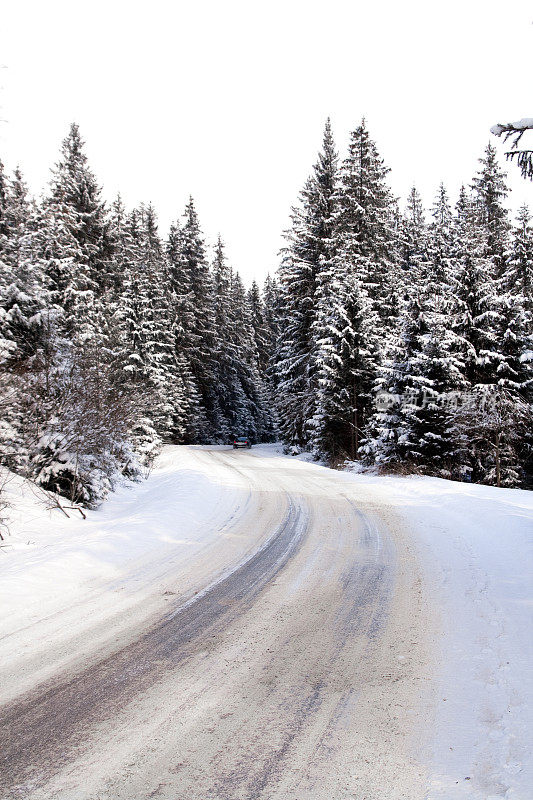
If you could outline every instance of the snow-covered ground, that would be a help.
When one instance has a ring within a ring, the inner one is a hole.
[[[437,706],[433,747],[433,774],[428,795],[431,800],[454,800],[458,798],[525,800],[533,797],[533,492],[496,488],[423,477],[379,477],[357,474],[351,478],[374,495],[377,502],[390,505],[405,522],[417,546],[435,595],[430,600],[441,609],[442,636],[440,642],[440,698]]]
[[[421,476],[397,477],[344,472],[343,477],[373,497],[378,508],[388,507],[403,520],[412,537],[435,595],[427,600],[441,609],[441,637],[439,642],[440,684],[432,748],[433,772],[427,800],[497,800],[531,800],[533,796],[533,492],[514,489],[500,489]],[[264,453],[283,455],[281,446],[263,446]],[[310,463],[309,453],[296,458]]]
[[[533,797],[532,704],[533,658],[532,618],[533,596],[533,493],[449,482],[431,478],[380,477],[362,474],[336,473],[348,497],[362,500],[391,526],[399,522],[408,533],[425,575],[428,613],[440,612],[440,633],[435,642],[437,665],[434,720],[430,740],[428,800],[529,800]],[[234,565],[262,542],[227,535],[232,522],[251,501],[248,482],[200,469],[201,448],[167,448],[146,482],[122,487],[97,511],[88,512],[86,521],[73,511],[71,520],[39,503],[28,485],[15,478],[7,487],[13,506],[10,523],[11,534],[0,550],[0,644],[0,669],[21,662],[16,682],[3,684],[8,697],[15,697],[35,681],[69,663],[74,634],[78,645],[87,630],[98,631],[103,642],[128,619],[128,608],[139,608],[139,597],[146,597],[146,615],[159,613],[167,585],[165,568],[175,568],[205,554],[205,581],[223,568],[223,557]],[[270,460],[273,473],[284,458],[279,447],[267,446],[253,449],[254,457]],[[294,467],[312,473],[319,479],[325,468],[293,459]],[[70,607],[71,631],[65,631],[65,617],[62,613],[60,630],[53,621],[63,608]],[[29,645],[28,628],[39,622],[40,641]],[[59,655],[53,664],[46,656],[54,642]],[[79,658],[83,658],[83,646],[75,648]]]
[[[8,535],[2,544],[0,567],[2,574],[0,601],[3,610],[1,626],[17,627],[21,618],[35,613],[41,616],[52,612],[56,604],[63,606],[78,598],[81,590],[88,582],[109,582],[131,571],[134,564],[141,567],[156,554],[169,550],[181,557],[214,535],[210,522],[215,510],[225,505],[230,511],[238,500],[224,486],[193,469],[186,449],[176,448],[163,453],[157,466],[145,481],[123,485],[97,511],[85,511],[86,520],[75,510],[67,509],[68,518],[57,509],[49,510],[46,496],[30,483],[13,476],[6,486],[6,499],[11,507],[8,511]],[[66,508],[69,502],[61,501]]]
[[[9,533],[0,544],[0,674],[4,701],[24,691],[39,680],[85,656],[85,642],[92,648],[98,639],[103,646],[129,626],[138,627],[142,614],[147,619],[159,613],[167,590],[171,589],[166,574],[174,578],[178,567],[199,558],[219,541],[221,527],[246,504],[249,491],[237,483],[229,487],[214,473],[211,479],[195,463],[195,448],[168,448],[159,458],[157,466],[145,481],[123,485],[98,510],[85,512],[85,521],[77,511],[68,509],[69,519],[58,509],[50,510],[45,495],[30,483],[13,475],[5,487],[6,498],[11,507],[7,512]],[[39,635],[29,644],[28,629],[38,624]],[[3,669],[9,670],[9,679],[4,677]],[[206,581],[211,577],[211,570],[206,570]],[[219,564],[213,556],[213,570]]]

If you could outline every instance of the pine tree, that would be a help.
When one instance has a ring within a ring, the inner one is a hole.
[[[279,273],[282,322],[277,347],[277,380],[281,393],[279,408],[280,430],[285,443],[303,449],[308,446],[310,431],[309,426],[315,412],[318,384],[318,342],[321,335],[321,326],[317,318],[318,296],[325,294],[332,254],[334,199],[336,188],[338,159],[328,119],[325,129],[322,150],[310,176],[300,194],[300,204],[292,210],[291,229],[286,234],[287,243]]]
[[[471,385],[494,382],[500,358],[498,351],[497,328],[499,305],[494,263],[487,254],[485,232],[478,224],[478,216],[464,190],[462,190],[457,205],[456,238],[456,273],[452,279],[452,330],[455,336],[455,349],[463,365],[463,373],[466,384]]]
[[[457,345],[456,352],[462,365],[462,372],[467,391],[457,414],[456,428],[461,446],[460,455],[463,464],[471,468],[475,481],[500,482],[502,470],[507,470],[506,481],[512,483],[519,479],[521,455],[515,447],[502,414],[513,417],[513,401],[519,416],[523,401],[521,395],[528,383],[527,367],[522,360],[525,342],[523,332],[527,325],[523,302],[520,298],[511,297],[502,291],[506,281],[503,263],[494,252],[489,253],[487,223],[479,215],[479,200],[473,206],[462,191],[458,205],[457,234],[458,253],[458,270],[454,279],[452,329]],[[466,437],[460,421],[467,419],[476,404],[480,430],[498,408],[496,416],[503,426],[496,436],[498,453],[494,452],[487,438]],[[505,456],[499,450],[505,445]]]
[[[268,394],[259,371],[257,349],[255,343],[254,332],[251,319],[251,311],[243,284],[239,275],[235,271],[232,275],[231,286],[230,290],[232,315],[230,319],[236,334],[235,340],[237,359],[237,371],[238,383],[242,390],[242,397],[244,402],[235,404],[234,430],[236,425],[238,430],[245,430],[252,440],[261,441],[266,436],[271,435],[272,429],[271,416],[267,410]]]
[[[479,160],[480,168],[474,177],[472,183],[474,198],[473,210],[476,215],[477,225],[484,231],[486,239],[484,256],[491,259],[494,265],[495,278],[500,279],[505,265],[504,256],[507,246],[509,228],[508,215],[503,203],[509,192],[505,181],[506,175],[499,167],[496,149],[490,143],[486,147],[484,157]]]
[[[212,356],[213,385],[212,392],[212,421],[219,441],[227,442],[240,430],[246,433],[251,421],[246,418],[246,399],[239,379],[240,355],[236,340],[236,329],[242,324],[242,320],[237,320],[232,309],[233,299],[231,294],[234,277],[226,259],[223,243],[219,235],[212,266],[213,288],[214,326],[216,336]]]
[[[398,310],[398,279],[397,266],[393,260],[395,245],[392,217],[394,209],[394,201],[386,181],[389,170],[384,164],[363,120],[359,127],[351,134],[348,152],[340,171],[340,186],[337,194],[336,239],[337,258],[343,263],[345,272],[353,272],[360,282],[373,302],[379,317],[384,335],[395,327]]]
[[[520,291],[524,298],[526,307],[533,314],[533,226],[531,220],[531,215],[528,208],[525,204],[519,210],[516,221],[516,225],[513,230],[512,241],[510,248],[506,255],[505,289],[512,293]]]
[[[370,412],[379,354],[376,332],[378,328],[378,318],[368,294],[355,275],[346,275],[339,273],[331,285],[331,303],[329,316],[324,321],[324,334],[320,342],[319,361],[320,365],[317,407],[313,421],[313,449],[316,456],[334,460],[348,456],[353,459],[358,457],[361,434]]]
[[[265,327],[267,338],[267,352],[269,356],[266,372],[271,382],[275,383],[275,371],[274,366],[275,344],[279,338],[280,312],[280,288],[277,280],[267,275],[263,285],[262,295],[264,304],[264,311]]]
[[[334,199],[333,231],[330,260],[322,282],[318,305],[317,322],[319,392],[313,422],[313,448],[316,456],[337,458],[345,454],[357,459],[362,433],[372,413],[373,389],[384,341],[396,324],[399,284],[395,260],[396,246],[392,217],[395,205],[385,180],[388,172],[363,122],[351,135],[348,154],[340,169],[340,183]]]
[[[124,295],[122,305],[127,357],[124,368],[132,388],[139,395],[144,417],[149,418],[157,436],[161,441],[182,441],[189,437],[191,408],[196,399],[189,383],[190,379],[186,363],[177,353],[175,335],[175,312],[172,302],[172,295],[165,289],[170,283],[167,267],[157,229],[157,221],[154,208],[150,205],[141,207],[130,215],[124,243],[126,263]],[[145,440],[149,439],[145,431],[146,425],[141,427]]]
[[[81,257],[87,266],[89,280],[98,292],[103,292],[109,281],[108,268],[110,257],[110,247],[107,214],[96,179],[89,167],[78,125],[73,123],[70,128],[69,133],[62,143],[61,157],[52,174],[50,203],[60,205],[66,205],[75,216],[71,226],[71,232],[78,244]]]
[[[34,204],[29,202],[27,189],[20,172],[17,168],[11,181],[5,183],[4,204],[5,236],[2,257],[4,263],[3,274],[3,285],[0,294],[0,304],[5,311],[4,324],[5,335],[16,343],[16,362],[19,366],[30,356],[34,354],[38,344],[40,329],[38,314],[45,307],[46,295],[42,266],[38,257],[37,237],[37,216]]]
[[[428,251],[429,247],[428,234],[425,221],[422,200],[417,190],[414,186],[409,193],[406,210],[403,217],[401,237],[402,245],[401,264],[403,283],[409,286],[417,286],[421,288],[427,284],[431,274],[429,263],[429,256]]]
[[[214,435],[215,425],[212,416],[214,412],[213,383],[211,354],[215,338],[213,315],[213,294],[212,279],[206,255],[205,244],[192,196],[187,205],[183,216],[184,220],[179,232],[179,268],[181,285],[186,292],[188,310],[192,309],[190,319],[184,320],[183,331],[183,339],[180,345],[181,351],[190,365],[200,396],[207,420],[204,430],[199,431],[200,441],[208,441]],[[190,323],[190,327],[184,323]]]
[[[435,324],[445,323],[443,316],[447,315],[450,305],[451,281],[456,268],[454,258],[457,248],[455,242],[455,236],[453,215],[446,189],[442,183],[438,190],[431,212],[432,219],[428,227],[428,272],[425,284],[421,289],[426,299],[428,310],[432,310],[437,317]]]
[[[192,370],[192,354],[197,342],[194,334],[195,302],[192,290],[191,277],[187,264],[182,257],[182,241],[179,223],[173,223],[170,228],[165,250],[167,263],[168,287],[173,314],[172,325],[176,359],[185,389],[188,410],[183,443],[194,443],[201,440],[208,428],[207,418],[202,403],[198,384]]]
[[[413,463],[419,456],[418,441],[414,436],[413,429],[417,408],[422,405],[429,382],[421,366],[424,337],[428,331],[427,322],[416,295],[405,303],[400,325],[400,335],[396,344],[390,346],[390,354],[379,371],[379,377],[376,383],[378,390],[376,413],[366,429],[373,434],[365,443],[363,450],[366,457],[371,456],[377,463],[390,464]]]

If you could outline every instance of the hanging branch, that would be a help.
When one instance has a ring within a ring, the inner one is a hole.
[[[533,180],[533,150],[523,149],[519,149],[518,146],[525,132],[529,130],[533,130],[533,118],[524,118],[514,122],[498,124],[491,128],[491,133],[499,137],[503,135],[504,142],[511,140],[511,150],[505,153],[507,160],[511,161],[515,160],[524,178]]]

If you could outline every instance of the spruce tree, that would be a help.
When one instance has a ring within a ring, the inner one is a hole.
[[[376,334],[379,324],[378,317],[365,289],[354,274],[346,276],[340,271],[331,283],[330,312],[324,323],[324,335],[320,341],[319,364],[319,386],[316,410],[313,420],[313,449],[316,456],[333,460],[348,456],[353,459],[357,458],[362,433],[370,413],[379,354],[378,338]]]
[[[109,282],[108,268],[110,257],[110,246],[107,215],[105,205],[101,198],[101,190],[92,171],[89,167],[78,125],[73,123],[70,128],[69,133],[62,143],[61,156],[52,173],[50,202],[54,204],[65,205],[71,210],[73,217],[71,232],[78,243],[81,257],[87,266],[89,279],[98,292],[102,292]]]
[[[480,168],[472,180],[473,200],[472,210],[475,214],[478,227],[483,230],[486,239],[484,256],[491,259],[494,265],[494,274],[497,279],[501,278],[505,265],[504,255],[507,248],[509,227],[508,214],[503,202],[509,193],[506,183],[506,174],[501,169],[498,163],[496,149],[489,143],[485,150],[484,157],[479,160]]]
[[[237,331],[243,320],[236,319],[232,306],[234,299],[231,294],[234,277],[225,255],[223,243],[219,235],[212,264],[213,290],[214,328],[217,334],[212,353],[213,386],[212,391],[212,421],[218,440],[226,443],[241,430],[246,434],[250,421],[244,419],[246,402],[239,375],[240,359],[236,337]]]
[[[497,322],[499,311],[499,302],[494,263],[487,253],[485,231],[479,225],[477,211],[463,188],[457,204],[456,233],[456,271],[452,279],[452,330],[455,336],[455,349],[463,365],[463,373],[466,384],[471,385],[494,382],[500,358],[498,353]]]
[[[291,228],[286,234],[287,245],[279,272],[281,313],[282,319],[277,347],[277,381],[281,394],[278,408],[281,434],[286,444],[305,449],[309,445],[310,421],[315,414],[319,371],[317,360],[322,326],[317,316],[321,302],[319,296],[325,295],[333,249],[333,222],[338,160],[328,119],[325,127],[322,150],[310,176],[300,194],[300,204],[292,210]]]
[[[211,353],[213,349],[215,337],[213,314],[213,292],[212,279],[206,255],[205,244],[192,196],[186,207],[179,233],[179,251],[178,260],[181,284],[185,292],[190,319],[184,320],[181,351],[190,365],[200,396],[207,421],[198,433],[201,441],[208,441],[215,431],[215,424],[212,418],[214,411],[213,382]]]
[[[429,247],[428,234],[426,226],[422,201],[417,189],[413,187],[409,193],[405,212],[403,217],[401,238],[402,244],[401,264],[403,283],[408,286],[417,286],[421,288],[427,284],[431,274],[428,251]]]
[[[351,134],[347,156],[340,169],[340,183],[337,195],[336,232],[336,246],[337,258],[343,262],[345,272],[354,273],[373,302],[379,317],[384,336],[395,327],[397,317],[399,284],[397,266],[394,262],[395,238],[393,227],[394,200],[385,179],[390,171],[379,154],[375,143],[370,136],[364,119],[356,130]]]
[[[451,282],[455,267],[454,258],[456,251],[453,215],[446,188],[441,184],[437,192],[431,211],[431,221],[428,226],[428,272],[425,284],[421,289],[426,297],[428,310],[438,316],[435,324],[446,323],[445,317],[449,309],[450,304]]]
[[[519,210],[514,228],[512,232],[512,242],[506,256],[505,289],[512,293],[520,292],[524,297],[526,308],[533,313],[533,227],[531,215],[527,205],[523,205]]]

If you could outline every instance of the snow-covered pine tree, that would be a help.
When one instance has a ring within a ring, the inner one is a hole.
[[[182,257],[182,247],[181,230],[179,222],[171,224],[165,248],[168,276],[168,287],[173,315],[172,325],[177,365],[185,388],[187,415],[187,420],[183,439],[183,443],[194,443],[201,440],[208,428],[207,418],[202,403],[198,384],[192,370],[192,354],[197,344],[194,331],[195,305],[190,273],[186,263]]]
[[[494,267],[494,275],[497,280],[501,279],[505,266],[505,260],[504,256],[508,246],[509,223],[507,210],[504,205],[509,190],[506,184],[506,174],[501,169],[498,162],[496,148],[489,143],[486,148],[483,158],[479,159],[480,168],[474,177],[472,182],[473,200],[472,209],[476,216],[476,223],[484,232],[486,238],[484,255],[492,260]]]
[[[76,219],[71,231],[79,245],[81,255],[88,268],[88,276],[98,293],[102,292],[113,277],[109,276],[110,252],[109,226],[105,204],[101,198],[101,190],[90,167],[84,150],[85,144],[81,136],[78,125],[73,122],[61,148],[61,156],[52,173],[50,200],[54,203],[68,205],[72,210]]]
[[[38,313],[45,306],[46,296],[42,266],[37,255],[37,217],[34,203],[29,201],[27,189],[19,169],[14,172],[12,180],[6,183],[4,198],[4,245],[1,257],[4,263],[4,284],[0,292],[0,304],[5,312],[4,333],[17,343],[17,363],[20,367],[26,359],[34,354],[38,344],[40,327]]]
[[[430,276],[429,257],[428,251],[429,247],[428,234],[422,201],[417,189],[413,186],[409,193],[401,227],[401,242],[402,246],[400,267],[402,271],[402,282],[408,287],[422,287],[426,285]]]
[[[95,179],[87,164],[77,126],[73,127],[63,143],[61,157],[52,174],[51,191],[41,207],[37,225],[37,251],[45,277],[47,304],[40,361],[40,370],[34,373],[36,399],[31,464],[32,476],[45,487],[57,490],[77,501],[95,503],[113,484],[114,476],[133,460],[127,443],[129,406],[125,394],[119,391],[113,378],[114,356],[106,294],[105,266],[108,253],[105,211]]]
[[[234,328],[237,335],[236,340],[238,359],[238,377],[246,400],[245,411],[243,415],[243,424],[248,425],[248,434],[256,441],[261,441],[265,438],[271,438],[273,425],[272,414],[268,407],[269,395],[259,370],[258,357],[251,317],[251,311],[244,285],[238,273],[232,273],[231,293],[231,306]],[[247,424],[246,416],[249,420]]]
[[[337,273],[332,274],[329,297],[329,313],[322,315],[323,334],[319,342],[319,386],[315,414],[313,420],[313,450],[316,457],[334,460],[345,457],[357,458],[362,434],[372,407],[373,392],[379,360],[379,318],[366,291],[354,273],[345,274],[340,268]]]
[[[223,243],[219,235],[216,245],[212,264],[214,327],[216,334],[212,355],[213,384],[212,389],[212,420],[218,441],[227,443],[241,430],[245,435],[251,425],[251,420],[248,415],[247,402],[240,379],[240,362],[241,354],[238,350],[238,331],[243,321],[237,318],[232,307],[233,302],[232,289],[234,278],[225,255]]]
[[[299,205],[292,210],[291,227],[285,234],[287,245],[283,252],[283,260],[278,274],[280,286],[281,322],[276,350],[276,382],[280,391],[278,406],[280,432],[286,445],[303,449],[309,445],[310,423],[315,414],[318,383],[318,341],[321,334],[321,325],[317,322],[318,294],[326,292],[324,284],[332,257],[334,200],[336,189],[338,159],[328,118],[325,127],[322,150],[310,176],[300,194]]]
[[[280,324],[280,289],[276,280],[267,275],[263,287],[262,295],[264,306],[264,314],[266,338],[267,343],[265,355],[265,364],[262,373],[267,395],[267,401],[270,415],[272,430],[266,434],[268,439],[275,440],[279,438],[279,424],[277,412],[277,393],[276,344],[279,338]],[[260,363],[261,369],[261,357],[259,353]]]
[[[516,220],[516,224],[512,232],[512,241],[506,256],[505,289],[513,294],[519,291],[524,297],[526,308],[533,313],[533,227],[531,214],[527,205],[523,205],[519,210]]]
[[[247,298],[250,311],[250,317],[253,330],[255,346],[257,351],[258,367],[264,376],[268,367],[270,355],[269,344],[269,333],[265,315],[265,307],[258,284],[254,279],[247,293]]]
[[[523,442],[533,425],[533,413],[530,405],[502,386],[496,385],[477,385],[455,414],[454,425],[454,433],[463,451],[474,453],[482,462],[482,472],[475,477],[481,482],[498,486],[514,486],[524,483],[524,470],[517,455],[523,448]]]
[[[443,325],[433,322],[424,339],[422,349],[415,366],[424,382],[422,400],[410,420],[410,440],[414,442],[413,461],[419,471],[428,474],[449,477],[455,473],[454,459],[457,450],[452,430],[451,415],[455,407],[463,382],[460,363],[453,353],[453,335]]]
[[[172,293],[176,316],[175,323],[177,349],[182,353],[190,357],[193,350],[197,344],[194,333],[195,303],[192,286],[190,271],[182,256],[182,237],[179,222],[171,223],[166,245],[166,255],[169,273],[170,289]]]
[[[399,282],[396,259],[397,243],[392,217],[396,206],[385,180],[388,172],[363,122],[351,135],[348,154],[340,169],[340,183],[333,199],[332,241],[329,245],[330,260],[321,287],[317,314],[316,339],[319,343],[317,358],[319,389],[313,424],[313,450],[318,457],[337,458],[344,454],[357,459],[362,433],[372,413],[373,388],[382,351],[397,322]]]
[[[280,288],[277,280],[268,274],[263,285],[262,295],[264,306],[264,315],[267,340],[266,354],[268,354],[268,363],[266,363],[266,371],[271,384],[274,385],[275,373],[275,346],[279,337],[280,315]]]
[[[275,402],[270,377],[270,360],[272,355],[273,339],[266,303],[257,283],[253,281],[247,296],[247,301],[250,314],[250,319],[253,335],[254,357],[259,377],[263,388],[262,391],[264,411],[264,418],[262,439],[268,441],[274,441],[277,433],[277,418],[275,412]]]
[[[213,315],[213,292],[212,279],[206,255],[205,243],[192,196],[188,201],[183,217],[183,223],[180,227],[178,241],[179,246],[178,267],[182,286],[185,291],[181,296],[187,299],[188,310],[192,310],[190,320],[184,318],[183,327],[183,338],[180,348],[191,368],[200,395],[202,407],[206,415],[207,423],[202,430],[199,425],[198,436],[200,441],[208,441],[214,436],[213,409],[213,382],[211,354],[215,339]]]
[[[362,451],[366,459],[379,464],[397,465],[407,463],[412,465],[417,461],[420,454],[418,441],[413,434],[414,419],[417,411],[424,401],[429,381],[423,373],[422,360],[424,337],[428,331],[427,322],[419,302],[417,294],[405,301],[399,328],[398,341],[389,345],[389,354],[378,371],[377,388],[377,406],[375,414],[368,422],[365,441]]]
[[[189,435],[191,405],[195,400],[187,383],[190,378],[183,360],[177,353],[175,335],[176,325],[170,279],[162,245],[158,235],[156,215],[152,205],[142,206],[130,214],[124,234],[124,292],[121,305],[122,310],[124,349],[124,368],[131,390],[137,395],[138,415],[134,435],[143,451],[144,462],[148,463],[157,450],[158,441],[184,441]]]
[[[479,216],[466,192],[462,187],[457,205],[455,251],[456,272],[452,277],[452,330],[456,337],[455,342],[456,352],[463,365],[462,369],[466,385],[471,386],[481,383],[494,383],[499,360],[496,322],[499,311],[498,293],[495,275],[495,264],[487,252],[485,230],[478,225]]]
[[[427,312],[436,315],[435,324],[443,324],[445,328],[449,327],[442,315],[447,315],[450,303],[451,285],[452,275],[455,269],[454,254],[456,250],[455,241],[453,214],[445,186],[441,182],[431,210],[432,219],[428,226],[428,265],[427,278],[424,285],[421,289],[426,299]]]
[[[20,375],[15,375],[15,370],[21,370],[30,355],[30,342],[33,337],[33,332],[27,314],[29,309],[31,319],[34,300],[27,293],[27,275],[23,266],[21,270],[22,274],[19,280],[17,275],[16,264],[18,260],[13,258],[13,251],[17,249],[16,241],[22,232],[11,224],[12,216],[11,202],[9,202],[10,186],[1,161],[0,162],[0,464],[21,468],[26,461],[27,453],[22,443],[22,396],[24,383]]]
[[[343,161],[340,171],[340,182],[337,194],[337,208],[335,222],[335,247],[338,259],[343,262],[345,273],[354,273],[373,302],[381,323],[383,335],[394,329],[397,322],[399,285],[398,266],[393,259],[396,251],[395,232],[393,227],[394,199],[386,182],[389,171],[378,152],[375,142],[371,139],[364,118],[360,125],[351,133],[347,157]]]
[[[523,420],[523,402],[533,411],[533,306],[532,287],[533,265],[533,232],[527,207],[522,207],[519,212],[510,250],[507,254],[505,271],[501,283],[501,308],[498,333],[502,358],[498,367],[498,385],[507,392],[505,408]],[[529,485],[533,478],[533,427],[526,425],[523,436],[509,437],[509,431],[504,431],[505,456],[498,472],[508,486],[522,483]],[[514,402],[517,410],[508,407]]]
[[[480,430],[495,408],[512,416],[512,402],[514,397],[517,415],[524,402],[514,385],[522,368],[517,369],[521,338],[518,334],[523,325],[523,304],[505,295],[501,290],[506,283],[503,263],[497,251],[504,241],[493,236],[494,249],[490,251],[487,244],[489,239],[486,218],[480,217],[478,197],[473,204],[462,190],[457,207],[457,271],[454,277],[452,318],[455,352],[461,365],[463,377],[467,392],[462,401],[465,411],[458,411],[456,428],[460,449],[461,463],[473,469],[473,479],[482,482],[494,482],[503,469],[507,470],[508,481],[513,482],[519,473],[521,457],[514,447],[507,448],[504,465],[499,456],[496,470],[494,451],[487,444],[487,438],[465,437],[459,420],[468,418],[471,403],[479,401],[478,415]]]
[[[462,364],[454,352],[457,348],[454,335],[449,329],[451,281],[455,263],[455,243],[452,214],[446,191],[441,184],[432,211],[432,222],[426,227],[424,223],[422,205],[416,189],[411,191],[406,214],[402,221],[401,239],[403,243],[404,287],[398,336],[390,339],[377,382],[377,406],[366,432],[366,440],[362,450],[366,460],[396,467],[403,465],[431,474],[446,474],[446,466],[455,448],[450,432],[450,406],[464,382],[461,371]]]

